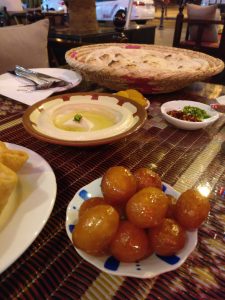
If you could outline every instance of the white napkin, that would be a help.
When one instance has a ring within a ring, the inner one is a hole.
[[[217,100],[219,104],[224,105],[225,105],[225,95],[221,96],[215,99]]]
[[[0,94],[28,105],[32,105],[39,101],[44,99],[56,92],[64,91],[75,86],[79,84],[81,80],[80,74],[73,71],[64,69],[48,68],[42,69],[32,69],[32,70],[45,74],[59,78],[63,79],[71,83],[69,86],[62,87],[58,87],[45,90],[30,90],[32,89],[24,86],[33,84],[27,80],[20,78],[9,73],[7,73],[0,75]]]

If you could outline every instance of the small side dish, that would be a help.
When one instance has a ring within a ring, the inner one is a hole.
[[[164,118],[170,123],[176,127],[187,130],[195,130],[204,128],[214,123],[219,117],[219,113],[214,110],[208,105],[203,103],[191,101],[183,100],[175,100],[177,101],[172,101],[164,103],[161,107],[161,112]]]
[[[39,139],[52,143],[73,146],[93,146],[114,142],[130,135],[142,127],[147,117],[144,107],[130,99],[111,94],[101,93],[72,93],[52,97],[39,102],[28,108],[23,116],[23,124],[25,128],[30,134]]]
[[[115,166],[108,169],[101,178],[78,191],[75,202],[72,200],[67,210],[67,232],[76,249],[81,256],[104,271],[117,275],[123,275],[144,278],[149,278],[176,268],[181,265],[193,250],[197,241],[197,230],[207,217],[210,209],[209,200],[200,194],[197,190],[191,189],[179,194],[166,184],[162,182],[160,176],[147,168],[141,168],[133,172],[122,166]],[[168,267],[167,262],[173,258],[175,262],[172,266]],[[111,267],[112,262],[118,267]],[[140,267],[135,270],[137,263]],[[97,191],[93,190],[97,184]],[[162,261],[166,261],[165,266]]]

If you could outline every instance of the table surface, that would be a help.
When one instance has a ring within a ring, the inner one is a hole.
[[[52,28],[51,29],[49,33],[50,38],[51,37],[62,37],[66,39],[69,39],[77,37],[91,37],[106,34],[111,34],[116,32],[115,26],[111,23],[104,25],[99,25],[99,27],[97,31],[93,31],[82,33],[77,34],[77,32],[75,32],[73,28],[66,26],[56,26]],[[155,31],[156,26],[154,25],[139,25],[131,24],[129,27],[124,29],[124,32],[134,31],[138,32],[148,32]]]
[[[24,146],[35,151],[47,160],[53,169],[56,176],[58,188],[56,202],[52,213],[43,230],[32,244],[19,259],[0,275],[0,299],[138,299],[224,299],[225,289],[224,233],[225,219],[224,193],[225,183],[225,149],[224,145],[225,139],[224,115],[211,127],[205,130],[191,131],[183,131],[170,126],[161,118],[160,111],[161,104],[167,101],[177,99],[189,99],[206,103],[215,103],[215,98],[225,93],[225,87],[218,85],[202,83],[196,83],[185,89],[168,95],[149,95],[151,104],[148,110],[148,118],[143,127],[136,133],[115,143],[92,148],[75,148],[49,144],[38,140],[30,136],[24,129],[22,123],[22,116],[27,106],[0,95],[0,128],[2,141],[13,143]],[[198,243],[196,248],[183,265],[175,270],[150,279],[142,279],[110,275],[102,272],[81,258],[74,249],[67,236],[65,229],[65,218],[67,206],[77,190],[91,181],[101,176],[112,165],[123,165],[133,170],[142,166],[154,166],[164,181],[168,183],[181,192],[189,188],[202,186],[207,188],[210,193],[211,212],[207,220],[198,231]]]

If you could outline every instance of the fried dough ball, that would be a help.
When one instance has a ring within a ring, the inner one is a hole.
[[[97,205],[85,211],[81,216],[72,233],[72,240],[74,245],[78,248],[84,251],[89,254],[96,256],[102,255],[108,252],[109,245],[116,232],[118,228],[119,222],[119,217],[118,213],[112,206],[108,205]]]
[[[173,218],[175,213],[175,210],[177,199],[171,195],[167,194],[167,196],[169,200],[169,204],[168,209],[166,214],[166,218]]]
[[[136,180],[133,174],[126,168],[122,166],[116,166],[109,168],[104,175],[102,180],[101,187],[103,195],[106,200],[109,204],[119,204],[126,203],[131,196],[136,192]]]
[[[79,219],[84,212],[92,207],[93,207],[97,205],[104,204],[102,205],[107,204],[103,197],[94,197],[90,198],[82,203],[79,209]]]
[[[149,235],[150,243],[153,249],[156,254],[164,256],[168,256],[173,255],[184,247],[186,239],[186,232],[175,220],[167,218],[163,220],[163,221],[159,226],[151,229],[149,229]]]
[[[147,256],[150,252],[150,248],[149,243],[148,236],[144,229],[137,228],[135,225],[128,221],[121,221],[118,230],[111,243],[110,247],[110,251],[113,256],[120,261],[125,262],[134,262],[143,258]]]
[[[177,201],[175,209],[175,218],[181,226],[182,226],[188,230],[192,230],[198,228],[207,217],[210,210],[210,204],[208,198],[207,198],[200,194],[197,190],[191,189],[189,189],[181,194]]]
[[[157,226],[161,223],[166,214],[169,204],[169,200],[165,194],[159,189],[154,187],[150,187],[142,189],[138,192],[127,202],[126,209],[127,218],[138,227],[143,228],[149,228]]]
[[[149,187],[158,187],[160,190],[162,186],[162,182],[160,176],[156,173],[150,169],[145,167],[143,167],[138,169],[134,172],[134,176],[136,177],[137,183],[137,189],[138,191],[144,188]]]

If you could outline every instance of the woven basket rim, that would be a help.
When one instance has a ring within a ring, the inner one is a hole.
[[[121,83],[124,79],[124,84],[126,84],[126,78],[137,80],[148,80],[153,85],[160,85],[160,86],[173,84],[177,86],[177,89],[195,81],[200,81],[220,73],[224,68],[224,61],[204,53],[186,49],[167,46],[150,44],[118,43],[104,43],[102,44],[95,44],[82,46],[75,48],[73,48],[66,52],[65,57],[68,64],[75,69],[81,72],[85,76],[89,77],[91,80],[101,84],[102,81],[107,82],[108,86],[112,83],[113,87],[117,83]],[[86,56],[94,50],[107,48],[108,47],[117,47],[121,48],[132,47],[144,49],[152,49],[164,53],[168,51],[170,53],[181,53],[193,58],[200,58],[206,60],[209,65],[206,69],[200,70],[180,71],[172,71],[162,72],[160,76],[154,77],[154,73],[144,77],[134,73],[128,76],[126,75],[121,75],[121,69],[118,73],[117,70],[112,74],[111,69],[101,69],[96,65],[89,65],[89,64],[70,57],[71,53],[76,53],[76,57]]]

